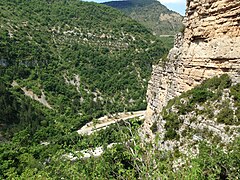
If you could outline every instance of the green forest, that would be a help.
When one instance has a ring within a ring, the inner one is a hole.
[[[0,45],[1,51],[0,57],[1,63],[1,81],[3,88],[15,98],[10,104],[23,103],[18,101],[23,93],[20,89],[24,88],[40,97],[44,94],[47,102],[52,109],[51,112],[60,115],[65,118],[71,118],[67,122],[77,128],[93,118],[100,117],[105,114],[116,112],[141,110],[146,108],[146,102],[145,98],[147,83],[150,77],[152,64],[160,59],[163,54],[166,54],[170,46],[157,39],[145,28],[116,10],[105,6],[92,3],[86,3],[72,0],[70,1],[41,1],[37,0],[25,1],[0,1],[1,13]],[[16,82],[17,86],[11,87],[12,82]],[[43,107],[39,107],[40,110],[49,111]]]
[[[236,139],[225,148],[230,152],[225,154],[225,149],[219,148],[218,143],[208,144],[203,141],[199,146],[199,155],[191,159],[181,156],[187,161],[180,169],[173,168],[174,161],[182,155],[177,150],[173,153],[162,151],[156,148],[155,143],[142,143],[139,131],[144,121],[136,117],[128,121],[121,121],[90,135],[79,135],[76,131],[90,121],[96,122],[99,117],[120,112],[132,112],[146,109],[146,99],[147,84],[151,75],[152,65],[160,61],[162,57],[166,55],[173,44],[167,39],[160,39],[156,37],[146,28],[117,10],[104,5],[73,0],[0,0],[0,7],[0,168],[0,179],[143,179],[233,179],[239,176],[240,140]],[[213,94],[208,91],[211,82],[191,91],[186,95],[193,98],[189,106],[181,108],[193,108],[196,102],[205,102],[207,98],[221,97],[219,93]],[[230,88],[236,107],[240,102],[239,85],[232,85],[226,76],[223,83],[216,84],[215,90],[219,89]],[[101,147],[104,151],[101,156],[84,158],[83,151],[95,149]],[[166,139],[173,139],[171,133],[176,134],[177,127],[169,123]],[[227,125],[230,120],[219,117],[219,124],[223,120]],[[232,113],[230,108],[228,112],[223,111],[219,116]],[[169,115],[166,109],[163,113],[167,119]],[[178,103],[177,98],[170,103]],[[239,118],[239,108],[235,111]],[[74,160],[70,158],[70,154],[76,158]],[[111,143],[112,147],[108,148]]]

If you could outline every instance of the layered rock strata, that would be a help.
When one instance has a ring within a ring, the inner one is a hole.
[[[204,80],[212,77],[226,73],[231,77],[233,82],[236,83],[240,83],[240,1],[224,0],[187,0],[187,7],[186,16],[184,20],[185,28],[183,35],[177,35],[174,47],[169,53],[167,61],[153,67],[152,77],[149,83],[147,95],[148,105],[146,115],[146,120],[144,124],[144,130],[151,138],[152,134],[150,128],[154,120],[156,120],[163,107],[166,105],[169,100],[194,87],[199,84]]]

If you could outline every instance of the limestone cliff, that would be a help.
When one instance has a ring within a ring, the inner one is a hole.
[[[147,95],[148,105],[146,116],[146,120],[144,124],[146,133],[151,136],[152,134],[150,128],[153,122],[170,99],[181,94],[181,93],[191,89],[202,82],[204,80],[208,78],[226,73],[229,75],[234,83],[240,83],[240,1],[234,0],[188,0],[187,5],[186,16],[184,20],[185,28],[184,33],[177,35],[174,47],[169,53],[167,62],[153,66],[153,70],[151,79],[149,83]]]

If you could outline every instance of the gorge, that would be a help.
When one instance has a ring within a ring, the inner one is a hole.
[[[162,34],[169,35],[177,31],[180,15],[174,15],[156,0],[128,0],[134,3],[134,12],[139,12],[135,19],[144,15],[152,19],[148,12],[154,15],[156,22],[160,19],[168,20],[157,28],[160,34],[154,35],[155,30],[146,27],[117,9],[101,4],[76,0],[0,0],[0,13],[0,179],[126,179],[134,180],[145,179],[200,179],[240,179],[240,67],[240,0],[188,0],[186,16],[184,20],[185,27],[181,33],[177,34],[174,46],[169,52],[171,44]],[[170,33],[167,24],[176,25],[176,29]],[[139,9],[139,4],[151,4]],[[168,13],[172,14],[173,21],[169,21]],[[162,16],[161,10],[165,9],[166,15]]]

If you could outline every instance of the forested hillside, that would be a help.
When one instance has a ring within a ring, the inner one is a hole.
[[[104,4],[118,9],[122,11],[127,15],[134,19],[145,26],[153,33],[159,36],[160,35],[174,35],[178,32],[179,32],[183,25],[182,24],[182,16],[179,14],[175,12],[168,9],[158,1],[156,0],[127,0],[125,1],[115,1],[105,2]]]
[[[1,81],[9,86],[8,90],[13,90],[10,85],[14,80],[19,88],[24,88],[40,97],[44,95],[47,102],[52,108],[52,111],[70,116],[77,116],[79,119],[82,115],[91,115],[91,117],[98,117],[104,114],[117,111],[125,111],[144,109],[146,106],[145,97],[147,82],[149,78],[151,70],[151,65],[155,60],[159,60],[167,50],[162,42],[155,39],[147,29],[116,10],[100,5],[75,1],[41,1],[37,0],[27,1],[13,1],[1,1],[1,17],[0,42]]]
[[[90,120],[93,126],[99,122],[99,117],[117,112],[141,110],[146,108],[145,98],[147,83],[151,73],[151,65],[167,53],[169,46],[154,37],[150,31],[135,21],[127,17],[123,13],[106,6],[93,3],[86,3],[76,0],[1,0],[0,5],[0,136],[0,179],[135,179],[239,179],[240,150],[239,131],[239,103],[240,97],[239,84],[232,82],[228,75],[223,75],[209,80],[176,98],[172,99],[161,113],[162,121],[156,121],[151,128],[156,137],[155,142],[148,143],[141,140],[139,129],[143,122],[137,118],[119,122],[95,131],[91,135],[80,134],[76,132]],[[165,130],[158,132],[163,126]]]
[[[88,122],[104,115],[116,112],[141,110],[146,108],[146,102],[145,98],[147,83],[150,77],[152,63],[159,60],[168,50],[164,43],[157,39],[144,27],[115,9],[94,3],[87,3],[76,0],[1,0],[0,5],[0,104],[0,165],[0,178],[20,178],[27,179],[38,174],[46,178],[52,178],[68,176],[59,174],[57,169],[64,164],[58,163],[63,155],[70,151],[79,150],[100,146],[110,143],[124,141],[116,134],[119,132],[111,130],[87,137],[76,134],[76,130]],[[87,167],[79,167],[83,175]],[[56,166],[51,171],[44,168]],[[88,165],[92,164],[90,160]]]

